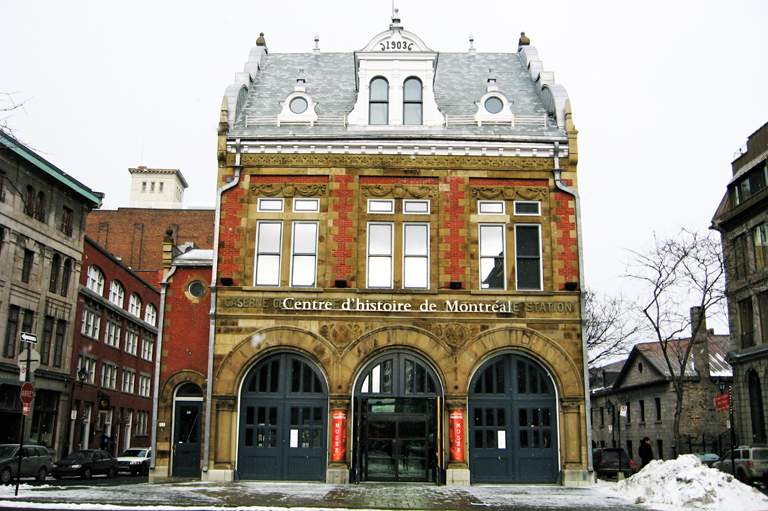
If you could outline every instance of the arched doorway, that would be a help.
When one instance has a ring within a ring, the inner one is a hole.
[[[172,451],[172,477],[188,477],[199,478],[201,474],[201,433],[203,394],[202,390],[198,385],[191,383],[185,383],[177,389],[174,399],[174,408],[173,435],[174,441]]]
[[[355,410],[354,481],[429,482],[440,482],[439,454],[440,442],[439,424],[440,402],[442,387],[436,373],[430,364],[417,355],[402,351],[392,351],[378,357],[366,365],[357,380],[355,387]]]
[[[751,425],[752,425],[752,444],[765,442],[766,438],[766,434],[763,403],[762,398],[762,392],[759,377],[755,370],[750,370],[748,376],[748,385]]]
[[[237,472],[240,479],[269,480],[299,480],[324,481],[327,467],[327,435],[328,395],[327,386],[319,371],[311,361],[298,354],[285,352],[271,356],[255,365],[248,373],[243,382],[240,399],[238,455]]]
[[[468,397],[469,451],[471,483],[556,483],[559,474],[557,420],[558,413],[556,396],[552,379],[544,368],[532,359],[518,354],[508,353],[492,358],[480,368],[471,380]]]

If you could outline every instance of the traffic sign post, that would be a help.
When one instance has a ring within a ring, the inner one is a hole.
[[[37,343],[37,336],[26,332],[21,332],[20,337],[21,341],[27,343],[26,367],[23,371],[25,376],[24,378],[25,384],[21,387],[20,398],[24,406],[23,409],[21,425],[19,436],[19,458],[16,482],[15,495],[18,496],[22,464],[23,450],[23,438],[25,427],[25,418],[29,414],[30,406],[34,398],[34,387],[29,381],[29,370],[32,361],[31,358],[32,352],[31,345]]]

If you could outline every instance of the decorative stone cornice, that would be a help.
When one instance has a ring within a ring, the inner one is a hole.
[[[250,185],[250,194],[253,196],[278,197],[292,197],[296,196],[307,197],[321,197],[326,195],[327,188],[327,184],[306,184],[298,185],[291,183],[280,184],[268,183],[261,184],[255,183]]]
[[[476,199],[485,200],[491,200],[495,199],[506,200],[522,199],[523,200],[547,200],[549,189],[544,187],[526,187],[504,186],[472,186],[470,189],[471,196]]]
[[[425,185],[413,186],[393,185],[395,186],[371,185],[362,185],[361,189],[363,197],[368,197],[387,198],[391,197],[396,198],[411,198],[420,199],[437,197],[438,187]]]

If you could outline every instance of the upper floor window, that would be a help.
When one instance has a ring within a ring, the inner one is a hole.
[[[428,289],[429,287],[430,276],[429,267],[430,263],[429,254],[429,224],[414,224],[408,223],[403,225],[403,288]]]
[[[490,289],[502,290],[506,289],[505,254],[505,243],[504,236],[505,226],[502,224],[481,224],[479,227],[479,240],[481,289]]]
[[[501,215],[505,214],[505,201],[495,201],[483,200],[478,202],[478,213],[482,215]]]
[[[312,287],[316,286],[316,281],[318,224],[314,222],[293,222],[293,229],[292,251],[291,270],[291,286],[296,287]]]
[[[63,209],[61,227],[61,232],[69,236],[71,236],[73,232],[73,210],[64,206]]]
[[[293,212],[297,213],[302,212],[320,212],[320,203],[319,199],[311,198],[294,198],[293,201]]]
[[[137,317],[141,317],[141,313],[142,301],[139,295],[135,293],[132,293],[129,300],[129,310],[128,308],[129,313]]]
[[[752,302],[751,297],[738,302],[738,309],[739,315],[741,348],[748,348],[754,346],[755,344]]]
[[[22,282],[27,283],[29,282],[32,268],[34,260],[34,250],[24,249],[24,257],[23,261],[21,278]]]
[[[46,201],[45,199],[45,195],[42,191],[37,194],[34,216],[36,220],[43,222],[45,221],[45,211],[46,213],[45,206]]]
[[[72,259],[68,258],[64,261],[61,282],[61,296],[66,297],[68,293],[69,284],[72,271]]]
[[[520,216],[537,216],[541,215],[541,203],[533,201],[514,201],[514,214]]]
[[[153,304],[147,304],[145,311],[145,321],[153,326],[156,326],[157,316],[157,310]]]
[[[389,89],[388,81],[382,77],[377,77],[372,80],[370,84],[369,113],[369,124],[374,125],[388,125]]]
[[[542,290],[542,276],[541,237],[539,225],[515,225],[515,232],[516,262],[516,278],[518,290]]]
[[[91,357],[84,355],[79,355],[78,362],[78,374],[81,368],[85,370],[86,376],[85,383],[93,384],[95,380],[95,371],[97,360]]]
[[[26,186],[26,191],[24,209],[25,214],[33,218],[35,209],[36,197],[34,188],[30,185]]]
[[[369,199],[367,205],[368,205],[367,210],[369,214],[391,214],[395,213],[395,203],[393,199]]]
[[[747,273],[747,237],[745,233],[734,238],[733,241],[734,246],[733,263],[734,275],[735,279],[740,279],[745,277]]]
[[[755,265],[757,270],[764,268],[768,265],[768,224],[761,224],[752,229],[753,236],[753,240],[755,261]]]
[[[113,280],[110,285],[110,290],[109,301],[121,308],[124,306],[124,298],[125,290],[121,283],[117,280]]]
[[[280,265],[282,241],[282,222],[258,222],[257,226],[256,241],[256,263],[254,281],[254,285],[259,286],[280,286]]]
[[[412,77],[404,81],[403,95],[403,123],[406,125],[421,125],[422,123],[423,102],[422,97],[422,83],[418,78]]]
[[[87,274],[87,280],[86,287],[91,290],[102,296],[104,291],[104,273],[100,269],[100,268],[94,265],[90,265],[88,269]]]
[[[736,182],[733,188],[733,196],[735,205],[739,205],[753,196],[766,187],[768,180],[768,164],[764,161],[748,172]]]
[[[393,256],[394,248],[393,244],[394,230],[394,224],[390,223],[368,223],[367,278],[367,288],[393,288]]]
[[[49,292],[53,293],[57,293],[59,289],[59,279],[61,268],[61,256],[58,254],[54,254],[52,258],[51,265],[51,269],[49,285]]]
[[[278,199],[266,198],[258,198],[257,209],[260,212],[284,212],[284,200],[279,198]]]

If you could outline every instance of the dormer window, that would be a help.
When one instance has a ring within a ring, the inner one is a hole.
[[[485,108],[488,113],[493,114],[498,114],[503,108],[503,101],[499,97],[495,96],[491,96],[485,100]]]
[[[369,115],[369,124],[374,125],[387,125],[389,114],[389,87],[388,82],[385,78],[377,77],[372,80],[370,84]]]
[[[289,104],[289,107],[292,113],[297,114],[301,114],[305,112],[308,106],[308,101],[304,98],[299,96],[292,99]]]
[[[422,82],[418,78],[410,77],[404,82],[403,95],[403,123],[406,125],[422,125]]]

